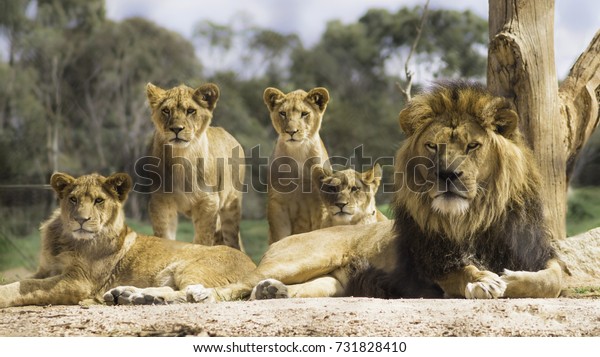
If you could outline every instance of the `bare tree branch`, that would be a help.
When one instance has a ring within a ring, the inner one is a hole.
[[[600,92],[600,30],[595,35],[587,48],[579,57],[571,69],[569,75],[560,86],[559,91],[561,114],[566,121],[566,126],[568,130],[567,141],[567,152],[569,160],[573,162],[600,122],[599,96]],[[572,169],[566,175],[570,177]]]
[[[420,39],[428,11],[429,1],[431,0],[427,0],[424,6],[423,12],[420,21],[419,25],[417,28],[417,34],[413,42],[412,46],[405,62],[406,87],[404,87],[397,81],[396,85],[399,90],[404,96],[407,102],[411,100],[411,92],[413,76],[414,73],[409,69],[409,64],[411,59],[413,55],[416,51],[416,48]]]

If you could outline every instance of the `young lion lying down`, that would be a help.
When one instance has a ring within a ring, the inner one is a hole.
[[[76,304],[84,300],[92,299],[109,303],[122,303],[126,300],[138,303],[161,303],[185,301],[185,289],[188,285],[201,283],[212,287],[234,282],[255,268],[255,264],[243,253],[236,249],[224,246],[206,246],[141,235],[131,230],[126,224],[122,207],[133,184],[129,175],[120,173],[105,177],[95,174],[74,178],[64,173],[55,173],[51,179],[51,185],[58,195],[60,206],[41,227],[42,249],[39,268],[32,278],[9,284],[0,287],[0,308],[13,306],[54,304],[59,305]],[[102,295],[113,286],[125,286],[115,289],[119,293]],[[143,295],[137,294],[141,287],[154,287]]]

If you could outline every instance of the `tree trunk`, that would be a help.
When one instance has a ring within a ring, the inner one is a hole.
[[[492,92],[512,99],[521,119],[520,127],[540,164],[541,173],[544,180],[542,191],[548,216],[555,239],[566,238],[566,194],[567,190],[566,169],[566,137],[565,122],[560,116],[557,78],[553,51],[554,0],[533,1],[527,0],[489,0],[489,25],[490,41],[488,57],[488,87]]]
[[[589,233],[565,240],[568,181],[578,154],[600,122],[599,104],[600,86],[600,30],[596,34],[588,47],[575,63],[570,72],[559,88],[554,59],[554,0],[489,0],[489,28],[490,42],[488,54],[488,87],[493,93],[512,99],[521,119],[520,126],[538,161],[544,181],[542,189],[545,206],[558,252],[576,273],[576,277],[600,278],[600,262],[583,251],[600,252],[600,233]]]

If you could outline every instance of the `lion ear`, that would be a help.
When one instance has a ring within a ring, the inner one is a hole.
[[[482,112],[483,125],[500,135],[510,139],[518,129],[519,117],[512,104],[509,100],[503,97],[496,97],[488,101]]]
[[[328,103],[330,99],[329,93],[327,89],[323,87],[318,87],[309,91],[307,95],[308,101],[316,105],[320,112],[320,114],[324,112]]]
[[[122,202],[126,200],[129,193],[132,187],[132,179],[128,174],[124,173],[116,173],[106,178],[104,186],[108,191],[112,193]]]
[[[58,195],[59,199],[62,199],[64,196],[65,189],[75,181],[75,178],[67,174],[58,172],[52,175],[50,181],[51,186]]]
[[[216,84],[212,83],[208,83],[199,87],[194,91],[193,95],[199,102],[205,106],[211,111],[215,108],[218,100],[220,96],[220,92],[219,88]]]
[[[361,175],[363,182],[364,182],[370,185],[374,185],[375,191],[376,191],[380,184],[382,176],[382,169],[381,167],[377,162],[372,168],[362,173]]]
[[[160,101],[163,97],[165,92],[165,90],[159,87],[152,84],[153,83],[148,83],[146,86],[146,92],[149,103],[152,108],[156,108],[160,102]]]
[[[267,88],[266,88],[263,94],[263,100],[266,105],[268,109],[268,110],[272,112],[277,104],[285,97],[285,94],[278,89],[273,87],[269,87]]]
[[[399,121],[402,131],[408,136],[412,135],[427,121],[431,114],[431,110],[429,107],[415,104],[414,100],[413,98],[413,102],[409,102],[404,109],[400,111],[399,116]]]
[[[316,187],[320,189],[323,179],[329,176],[331,176],[331,173],[329,169],[319,164],[312,166],[312,180],[315,186]]]
[[[494,122],[495,130],[498,134],[503,136],[507,138],[511,138],[515,132],[518,126],[519,119],[518,115],[515,110],[509,109],[504,108],[497,111],[494,116]]]

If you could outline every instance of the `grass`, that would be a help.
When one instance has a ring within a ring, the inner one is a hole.
[[[588,286],[584,286],[582,287],[577,287],[573,289],[575,293],[584,295],[591,294],[600,294],[600,287]]]
[[[38,263],[38,256],[40,249],[40,244],[39,233],[35,232],[25,237],[17,239],[9,236],[0,231],[0,272],[13,268],[22,267],[30,271],[35,271]],[[3,277],[0,273],[0,279]]]
[[[569,236],[584,232],[595,227],[600,227],[600,187],[595,188],[580,188],[572,190],[569,195],[567,222],[567,231]],[[40,246],[39,235],[37,231],[25,236],[18,238],[5,233],[0,228],[0,273],[9,269],[21,267],[31,271],[36,269]],[[241,225],[241,233],[246,253],[257,263],[267,249],[268,231],[268,225],[266,220],[242,220]],[[177,235],[178,240],[190,242],[193,240],[193,225],[187,218],[180,218]],[[148,223],[129,220],[128,224],[139,233],[151,235],[153,230]],[[389,217],[392,215],[388,205],[380,205],[380,210]],[[0,282],[5,278],[0,274]]]
[[[567,217],[567,235],[572,236],[587,231],[592,228],[596,227],[600,227],[600,187],[585,187],[571,190],[569,193]]]
[[[575,287],[567,290],[567,296],[571,296],[579,298],[589,298],[596,299],[600,297],[600,287],[598,286],[583,286],[581,287]]]

